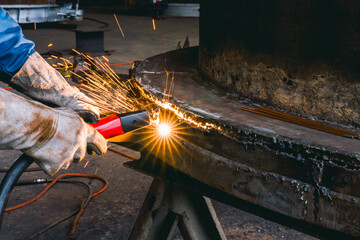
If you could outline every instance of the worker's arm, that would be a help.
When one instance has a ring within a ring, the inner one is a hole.
[[[103,136],[98,133],[94,128],[84,122],[75,112],[70,109],[62,109],[60,110],[51,108],[34,101],[31,101],[2,89],[0,89],[0,149],[13,149],[20,150],[26,154],[34,158],[37,163],[41,166],[46,173],[52,175],[62,167],[67,168],[71,161],[83,159],[86,153],[86,149],[101,154],[105,153],[107,149],[107,143]]]
[[[99,117],[99,109],[83,102],[77,99],[82,99],[88,102],[93,102],[76,88],[69,85],[64,78],[41,57],[38,53],[34,51],[34,43],[25,38],[20,27],[10,16],[7,12],[0,7],[0,71],[8,75],[11,79],[10,84],[14,86],[20,91],[34,99],[47,103],[62,107],[69,107],[75,111],[88,122],[96,122]]]
[[[9,13],[0,7],[0,56],[0,71],[6,74],[11,77],[22,67],[29,56],[35,52],[33,42],[25,38],[23,34],[20,26],[10,17]]]

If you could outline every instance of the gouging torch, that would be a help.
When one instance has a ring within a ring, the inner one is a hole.
[[[150,119],[148,111],[137,111],[135,112],[131,112],[123,114],[115,114],[102,118],[95,124],[89,124],[94,128],[107,139],[121,135],[125,133],[133,131],[143,127],[150,126]]]
[[[125,133],[133,131],[143,127],[150,125],[150,119],[148,111],[137,111],[123,114],[115,114],[102,118],[95,124],[89,124],[92,126],[101,134],[107,139],[121,135]],[[22,155],[11,167],[2,181],[0,185],[0,228],[8,194],[12,191],[15,184],[24,171],[35,161],[30,156]]]

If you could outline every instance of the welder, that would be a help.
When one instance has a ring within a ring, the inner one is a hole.
[[[82,99],[88,102],[92,101],[76,88],[69,85],[59,72],[50,66],[34,49],[34,43],[24,37],[20,26],[12,19],[8,13],[0,7],[0,71],[2,75],[0,80],[6,82],[26,95],[38,101],[30,100],[0,88],[0,149],[17,149],[34,158],[37,163],[47,174],[52,175],[62,168],[67,168],[72,161],[80,161],[85,157],[86,151],[90,153],[104,154],[107,149],[107,143],[103,136],[87,123],[95,123],[99,117],[99,109],[77,99]],[[48,106],[56,106],[56,108]]]

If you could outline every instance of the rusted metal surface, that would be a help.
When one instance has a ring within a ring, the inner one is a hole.
[[[354,196],[343,194],[323,186],[317,178],[319,172],[324,171],[324,166],[317,166],[309,160],[302,163],[290,162],[283,164],[286,160],[273,153],[262,151],[257,151],[258,146],[254,148],[241,148],[236,151],[240,156],[237,160],[224,157],[188,142],[182,142],[184,149],[180,155],[170,155],[161,156],[162,161],[189,176],[213,188],[242,200],[247,201],[273,211],[302,221],[355,236],[359,236],[360,229],[355,223],[360,220],[360,216],[356,213],[360,212],[360,199]],[[224,136],[209,133],[193,132],[193,136],[203,143],[202,134],[208,139],[207,144],[211,144],[211,139],[216,138],[220,141],[225,140]],[[137,134],[123,136],[123,141],[144,144],[142,135],[139,131]],[[258,168],[254,168],[253,165],[241,163],[243,159],[251,160],[262,155],[264,159],[253,162]],[[226,143],[222,146],[213,141],[213,147],[221,151]],[[142,157],[146,159],[150,147],[144,152]],[[231,146],[227,146],[226,150],[231,150]],[[291,178],[284,175],[293,175]],[[272,167],[268,166],[273,163]],[[283,172],[281,174],[275,172]]]
[[[150,58],[142,62],[136,69],[136,77],[141,83],[146,88],[155,95],[162,96],[164,91],[166,75],[164,69],[169,71],[171,77],[174,72],[174,90],[171,96],[172,101],[183,109],[203,117],[206,121],[213,120],[221,123],[228,127],[259,134],[265,136],[288,140],[295,143],[300,143],[306,146],[328,149],[333,152],[341,152],[346,155],[355,157],[356,161],[360,163],[360,142],[352,139],[345,139],[315,130],[306,128],[266,117],[259,116],[256,114],[240,111],[241,107],[259,107],[259,103],[254,103],[235,94],[227,92],[208,84],[207,79],[202,79],[196,69],[197,57],[197,48],[190,48],[177,51],[170,52]],[[344,129],[349,130],[359,133],[359,129]]]
[[[348,131],[338,128],[324,124],[311,120],[295,116],[295,115],[288,114],[275,110],[263,107],[261,108],[250,109],[246,108],[241,108],[241,111],[242,110],[273,118],[292,123],[309,128],[315,129],[320,131],[325,132],[344,137],[346,137],[354,139],[360,139],[360,135],[359,134]]]
[[[158,157],[169,165],[191,177],[211,187],[240,200],[246,201],[308,224],[339,232],[360,238],[360,228],[356,223],[360,221],[360,183],[359,170],[360,141],[341,137],[250,113],[240,111],[240,107],[258,106],[246,100],[237,100],[204,83],[200,84],[193,79],[197,71],[183,63],[196,61],[193,56],[189,59],[191,49],[180,52],[166,53],[166,68],[175,70],[175,91],[171,97],[174,103],[189,111],[195,113],[206,121],[214,121],[222,124],[227,133],[214,130],[204,131],[197,129],[187,128],[186,141],[181,141],[181,154],[167,153]],[[138,67],[137,77],[149,91],[160,96],[165,77],[161,72],[161,66],[164,66],[164,56],[158,56],[146,61]],[[124,141],[144,144],[141,134],[123,136]],[[153,150],[150,145],[146,151]]]

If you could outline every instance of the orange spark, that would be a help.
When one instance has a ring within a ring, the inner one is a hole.
[[[123,37],[124,38],[125,38],[124,34],[120,25],[116,16],[116,14],[114,14],[114,17],[116,21],[120,31]]]
[[[81,53],[74,49],[71,50],[74,51],[76,54],[81,55]]]
[[[120,80],[120,78],[110,67],[106,62],[102,61],[98,58],[94,58],[93,62],[87,55],[81,54],[83,56],[89,61],[101,69],[101,73],[95,71],[83,72],[84,76],[82,77],[76,73],[70,72],[74,75],[85,80],[89,83],[84,89],[96,104],[98,106],[108,114],[110,112],[120,112],[133,111],[139,108],[147,108],[149,102],[160,107],[164,110],[172,113],[172,115],[177,117],[176,121],[164,121],[168,125],[172,125],[171,130],[179,119],[182,122],[186,122],[193,126],[204,129],[215,129],[223,131],[222,127],[216,123],[208,122],[199,119],[194,115],[186,112],[179,107],[171,103],[169,97],[174,88],[174,72],[168,72],[165,68],[166,76],[166,80],[164,92],[164,99],[161,99],[156,96],[149,93],[142,87],[133,82],[134,79],[129,79],[125,81]],[[140,101],[136,98],[129,97],[129,92],[133,94],[134,96],[140,94],[144,102]],[[160,132],[167,132],[167,129],[161,128],[156,130],[156,135]],[[152,122],[161,120],[157,116],[152,117]],[[154,125],[158,126],[160,122]],[[169,124],[169,122],[174,122],[173,124]],[[115,88],[112,86],[119,86]],[[105,108],[101,106],[108,106]],[[165,139],[172,139],[168,137]],[[165,117],[161,117],[162,120]]]
[[[87,165],[88,165],[89,161],[87,161],[84,166],[85,169]]]
[[[48,46],[49,47],[53,46],[53,43],[49,43]]]
[[[153,28],[154,32],[156,30],[155,19],[152,19]]]
[[[109,59],[107,57],[103,56],[102,57],[105,61],[109,62]]]

